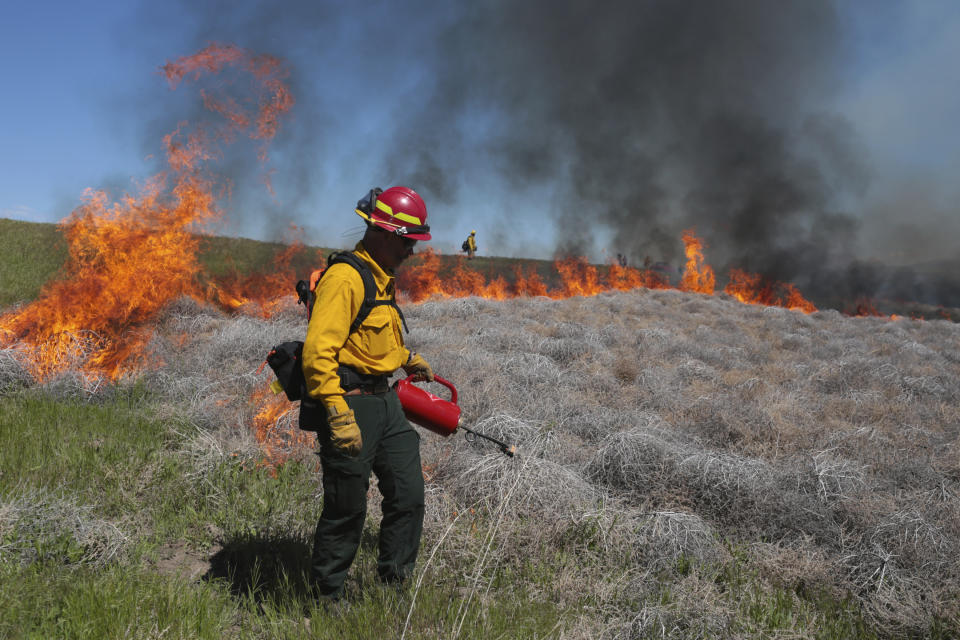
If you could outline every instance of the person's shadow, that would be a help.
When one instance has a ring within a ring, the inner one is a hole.
[[[203,578],[208,581],[217,579],[225,581],[234,595],[240,597],[251,597],[258,603],[268,598],[303,597],[309,596],[310,590],[308,578],[311,546],[306,540],[292,537],[244,536],[225,541],[219,552],[210,558],[210,568]]]
[[[291,598],[309,600],[315,598],[309,580],[312,540],[287,536],[239,536],[225,541],[221,549],[209,559],[209,569],[202,579],[206,581],[223,580],[228,584],[232,594],[237,597],[251,597],[258,603],[270,598],[276,600]],[[378,541],[378,534],[366,527],[361,535],[360,550],[366,554],[375,554]],[[353,591],[362,591],[365,587],[369,577],[357,571],[347,589]]]

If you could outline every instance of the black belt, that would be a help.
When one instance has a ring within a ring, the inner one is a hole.
[[[340,379],[340,386],[347,392],[358,389],[366,393],[386,393],[389,389],[389,375],[379,375],[363,374],[350,367],[341,364],[337,370],[337,374]]]

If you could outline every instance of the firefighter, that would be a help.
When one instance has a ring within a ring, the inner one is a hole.
[[[463,242],[462,246],[462,250],[466,252],[468,259],[472,259],[477,250],[476,240],[475,239],[476,231],[473,229],[467,239]]]
[[[359,271],[348,263],[334,263],[320,279],[303,349],[303,368],[308,396],[302,404],[316,406],[316,426],[324,494],[322,512],[316,528],[311,564],[311,580],[319,596],[332,602],[342,596],[344,582],[358,548],[366,514],[366,499],[371,469],[376,474],[383,499],[377,567],[382,582],[401,583],[413,572],[421,537],[424,508],[424,486],[419,449],[420,437],[405,418],[396,392],[388,387],[388,377],[399,368],[416,379],[433,381],[432,369],[423,357],[407,349],[402,336],[402,316],[394,301],[394,269],[412,254],[415,243],[431,239],[424,200],[412,189],[397,185],[385,191],[373,190],[355,209],[367,224],[365,235],[352,251],[374,274],[377,303],[354,332],[350,328],[364,300],[364,284]]]

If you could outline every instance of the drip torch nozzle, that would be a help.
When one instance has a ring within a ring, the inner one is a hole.
[[[465,435],[468,441],[473,441],[477,436],[498,445],[502,453],[503,453],[509,457],[514,457],[516,452],[516,446],[503,442],[492,437],[469,428],[465,426],[460,426],[466,433]]]

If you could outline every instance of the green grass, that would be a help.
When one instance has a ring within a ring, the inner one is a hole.
[[[221,638],[237,617],[237,607],[227,592],[212,583],[186,584],[182,581],[131,566],[115,565],[100,571],[86,567],[65,567],[51,563],[38,563],[26,566],[0,562],[0,638],[149,638],[154,637],[193,638]]]
[[[57,227],[51,224],[33,223],[0,218],[0,291],[0,309],[18,302],[29,301],[36,297],[45,283],[58,272],[67,257],[66,245]]]
[[[94,405],[77,400],[56,400],[26,391],[4,397],[0,421],[0,496],[28,487],[58,494],[65,491],[80,504],[94,506],[95,516],[115,521],[133,517],[155,543],[186,540],[199,545],[213,543],[212,530],[231,538],[273,534],[278,528],[290,526],[291,520],[316,520],[319,506],[311,497],[317,492],[317,475],[298,462],[283,466],[274,477],[268,469],[256,467],[256,460],[228,457],[200,473],[183,453],[183,429],[189,434],[192,427],[154,417],[150,398],[136,387],[120,391],[112,402]]]
[[[742,558],[735,554],[734,561],[720,569],[714,581],[722,590],[723,598],[736,613],[737,626],[745,633],[761,636],[779,631],[799,630],[809,637],[821,640],[841,640],[848,638],[874,640],[878,637],[865,621],[852,600],[834,595],[820,589],[810,590],[803,585],[786,585],[766,584],[758,574],[745,566]]]
[[[459,594],[463,586],[460,574],[432,576],[419,591],[411,609],[412,595],[380,586],[375,577],[376,523],[369,523],[348,588],[350,605],[327,612],[310,594],[306,579],[313,527],[319,514],[318,476],[309,464],[291,462],[273,472],[256,466],[256,460],[229,455],[199,466],[188,453],[191,428],[174,420],[157,417],[151,398],[137,387],[116,390],[110,401],[96,404],[57,399],[26,390],[4,396],[0,424],[0,506],[14,504],[19,495],[45,495],[78,507],[34,523],[37,513],[21,513],[19,520],[0,520],[0,638],[174,637],[179,638],[347,638],[398,637],[412,609],[407,638],[447,637],[462,624],[461,638],[546,638],[566,615],[552,604],[534,600],[518,584],[502,585],[482,598],[465,601]],[[114,523],[127,538],[123,551],[103,564],[89,561],[89,540],[80,539],[70,521],[76,519]],[[202,580],[189,580],[165,559],[175,550],[206,566]],[[303,625],[304,616],[312,619],[309,633]],[[26,547],[36,554],[17,554]]]
[[[214,277],[260,273],[272,274],[276,269],[275,258],[286,249],[286,244],[262,242],[244,238],[202,236],[200,243],[200,261],[205,274]],[[290,264],[299,275],[307,276],[313,270],[322,265],[321,260],[333,250],[306,246],[292,257]]]
[[[152,475],[161,463],[160,453],[169,435],[161,424],[149,419],[142,408],[148,406],[140,392],[130,390],[119,400],[103,405],[86,404],[80,401],[56,401],[28,393],[10,395],[2,399],[4,409],[0,415],[0,491],[9,491],[21,483],[53,490],[66,486],[81,502],[98,505],[98,512],[105,517],[113,518],[136,509],[141,500],[140,494],[149,483]]]
[[[327,609],[299,595],[292,589],[261,598],[254,592],[240,597],[233,595],[222,580],[190,583],[135,567],[116,566],[100,571],[35,564],[26,567],[2,563],[0,567],[0,638],[201,638],[305,638],[340,639],[399,638],[406,628],[407,638],[450,637],[461,626],[460,638],[547,638],[559,628],[560,612],[548,605],[514,597],[495,599],[481,607],[476,603],[461,611],[450,595],[433,586],[419,592],[408,624],[411,596],[383,588],[370,589],[347,605]]]

